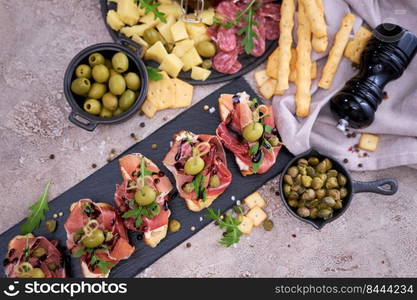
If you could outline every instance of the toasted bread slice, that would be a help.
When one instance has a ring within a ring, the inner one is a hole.
[[[194,201],[189,199],[185,199],[186,204],[189,210],[196,212],[198,212],[210,206],[217,197],[209,197],[204,201],[200,200],[199,199],[198,204]]]
[[[144,233],[144,243],[153,248],[154,248],[159,244],[161,240],[165,238],[167,233],[168,227],[168,225],[165,225],[151,231],[147,232]]]

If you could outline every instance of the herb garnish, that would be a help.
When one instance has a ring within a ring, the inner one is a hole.
[[[90,253],[91,257],[90,264],[93,270],[94,270],[96,266],[98,267],[103,274],[105,274],[109,273],[111,268],[114,267],[115,264],[105,261],[101,259],[96,255],[95,250],[96,249],[88,248],[81,248],[73,254],[73,256],[78,258],[84,255],[85,254]],[[100,248],[97,250],[106,250],[106,248]]]
[[[197,197],[202,196],[202,199],[200,199],[204,202],[206,201],[206,197],[207,193],[205,186],[202,184],[204,179],[202,172],[199,172],[195,177],[192,182],[194,188],[195,194],[196,192]]]
[[[211,208],[207,208],[208,214],[205,215],[205,217],[214,221],[218,222],[220,228],[225,230],[224,236],[219,240],[219,244],[226,247],[229,247],[234,244],[239,242],[242,234],[238,227],[241,222],[236,218],[227,214],[224,218],[221,217],[221,213],[218,208],[217,213]]]
[[[251,156],[255,155],[258,152],[259,148],[259,142],[256,142],[255,144],[250,147],[249,154]]]
[[[165,13],[159,11],[158,8],[158,7],[162,4],[154,0],[135,0],[139,5],[140,8],[145,9],[145,13],[146,15],[152,12],[154,15],[154,19],[159,19],[161,22],[166,23],[167,23],[167,21],[165,17]]]
[[[27,218],[25,222],[20,229],[22,234],[27,234],[32,232],[39,227],[42,220],[45,220],[45,211],[49,210],[48,201],[48,193],[51,182],[50,180],[45,187],[44,190],[36,202],[31,206],[29,208],[32,212]]]
[[[155,68],[150,66],[146,66],[147,71],[149,80],[152,81],[159,81],[163,79],[163,76],[158,69]]]

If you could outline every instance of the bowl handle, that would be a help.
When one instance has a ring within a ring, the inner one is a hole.
[[[134,53],[138,58],[142,57],[142,46],[134,41],[130,39],[120,36],[118,40],[116,42],[121,45],[124,46],[129,50]],[[132,50],[131,48],[132,47],[136,50]],[[130,47],[126,47],[127,44],[127,46],[131,46]]]
[[[396,193],[398,189],[398,184],[396,180],[387,178],[388,179],[382,179],[370,182],[367,182],[353,181],[353,192],[356,193],[370,192],[385,195],[392,195]]]
[[[92,131],[97,127],[97,123],[90,120],[88,120],[83,117],[75,112],[72,111],[69,115],[69,120],[76,125],[88,131]],[[87,122],[81,122],[79,118],[86,121]]]

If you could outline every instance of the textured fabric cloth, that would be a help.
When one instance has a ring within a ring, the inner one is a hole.
[[[348,138],[336,128],[337,121],[332,117],[329,106],[329,99],[343,87],[347,80],[354,76],[357,72],[347,58],[343,58],[339,66],[331,88],[326,90],[317,87],[317,83],[321,75],[322,68],[326,61],[327,53],[333,44],[333,38],[339,27],[341,20],[346,13],[351,12],[357,16],[352,35],[356,32],[363,22],[371,28],[385,22],[399,24],[417,35],[417,1],[413,0],[392,1],[388,0],[323,0],[329,38],[329,45],[326,53],[321,54],[313,53],[312,60],[318,60],[318,79],[313,80],[311,89],[312,99],[310,114],[307,118],[299,118],[294,115],[295,109],[294,98],[295,88],[293,83],[283,96],[274,96],[273,103],[277,126],[284,143],[293,154],[298,154],[312,147],[322,152],[333,156],[340,160],[348,159],[347,167],[352,170],[374,170],[403,165],[417,165],[417,58],[414,59],[400,78],[389,83],[385,89],[388,97],[379,107],[372,125],[362,130],[355,130],[357,136]],[[380,137],[378,147],[376,152],[352,151],[354,145],[358,144],[361,132],[367,132],[376,134]]]

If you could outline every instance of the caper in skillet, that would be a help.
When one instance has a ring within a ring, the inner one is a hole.
[[[316,190],[321,189],[323,187],[324,183],[322,179],[318,177],[314,177],[312,180],[311,187]]]
[[[317,190],[316,191],[316,198],[320,199],[319,200],[325,197],[326,195],[326,190],[324,189],[319,189]]]
[[[315,166],[320,162],[318,158],[316,157],[311,157],[308,159],[308,163],[312,166],[314,167]]]
[[[299,164],[298,169],[300,174],[303,175],[307,175],[307,173],[306,166],[300,166]]]
[[[288,175],[284,175],[284,180],[287,184],[292,185],[294,184],[293,179],[290,175],[286,174]]]
[[[306,188],[304,186],[300,185],[294,185],[292,188],[292,190],[298,193],[299,195],[305,192]]]
[[[315,175],[320,178],[321,180],[322,178],[323,183],[325,183],[327,179],[327,175],[324,173],[320,173]]]
[[[302,195],[302,199],[305,200],[309,201],[314,199],[315,197],[315,193],[313,189],[307,189]]]
[[[310,187],[312,183],[312,178],[310,176],[304,175],[301,178],[301,183],[306,187]]]
[[[343,207],[342,200],[337,200],[335,204],[334,209],[341,209]]]
[[[319,204],[320,203],[318,199],[313,199],[315,200],[307,201],[305,204],[306,207],[309,208],[317,207]]]
[[[329,219],[333,216],[333,212],[331,208],[327,208],[323,209],[320,209],[318,212],[317,216],[324,219],[325,220]]]
[[[334,198],[328,196],[328,197],[323,198],[322,201],[328,206],[332,208],[336,205],[336,203],[335,199],[332,199]]]
[[[308,208],[304,207],[299,207],[297,210],[297,214],[301,217],[305,217],[303,218],[309,217],[310,213],[310,210]]]
[[[346,197],[348,192],[346,188],[344,187],[343,186],[340,190],[340,198],[342,199]]]
[[[288,184],[284,184],[283,190],[284,192],[284,194],[287,198],[288,196],[291,191],[291,186]]]
[[[319,163],[315,168],[316,172],[321,173],[325,173],[327,171],[327,167],[325,162],[323,161]]]
[[[329,189],[331,190],[327,190],[327,196],[334,198],[336,200],[340,200],[341,198],[341,194],[339,190],[337,189]]]
[[[295,177],[294,181],[294,185],[300,185],[301,183],[301,176],[303,175],[299,174]]]
[[[315,207],[309,209],[310,211],[310,213],[309,218],[314,219],[316,219],[318,214],[318,209]]]
[[[304,167],[308,166],[308,161],[306,159],[302,158],[300,158],[297,162],[298,166],[304,166]]]
[[[299,209],[301,207],[305,207],[306,201],[307,200],[299,199],[298,204]]]
[[[297,167],[295,166],[290,167],[287,171],[287,174],[291,176],[293,178],[295,178],[298,174],[299,172]]]
[[[290,193],[288,197],[288,199],[298,199],[299,196],[297,192],[293,191],[291,192]]]
[[[295,199],[290,199],[288,202],[289,206],[293,207],[295,207],[293,208],[298,207],[298,201]]]
[[[333,165],[330,159],[328,158],[326,158],[322,161],[325,162],[326,166],[326,171],[332,169]]]
[[[327,171],[327,176],[330,177],[337,177],[338,173],[337,170],[333,169]]]
[[[314,168],[311,166],[307,166],[306,168],[307,174],[308,176],[313,177],[314,177],[316,173]]]
[[[328,177],[326,184],[326,188],[329,189],[337,188],[338,186],[338,181],[336,177],[330,177],[329,179]]]
[[[339,185],[342,187],[346,185],[347,181],[347,180],[346,176],[340,173],[339,173],[337,177]]]

